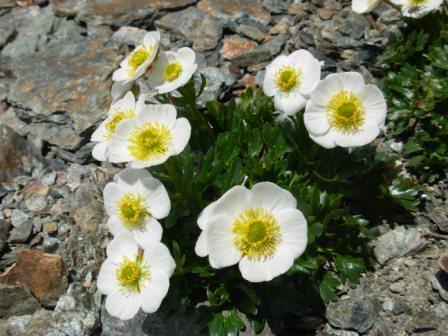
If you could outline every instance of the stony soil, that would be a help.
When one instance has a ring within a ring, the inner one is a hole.
[[[0,335],[194,335],[200,334],[192,318],[174,315],[168,322],[155,314],[146,316],[140,312],[132,321],[122,322],[109,316],[105,310],[95,282],[109,239],[102,202],[102,188],[119,169],[107,164],[100,165],[91,158],[90,135],[106,114],[110,101],[111,74],[128,50],[140,41],[146,30],[160,29],[162,36],[161,46],[167,50],[190,45],[197,53],[199,69],[209,80],[201,102],[214,98],[227,99],[245,88],[260,85],[265,65],[280,53],[304,47],[324,62],[324,73],[348,70],[360,71],[372,83],[379,73],[373,64],[387,44],[389,35],[401,25],[397,11],[384,5],[371,15],[362,16],[351,12],[348,1],[313,0],[309,1],[274,0],[169,0],[165,1],[123,0],[26,0],[22,1],[0,0],[0,183]],[[381,264],[364,276],[360,284],[340,288],[340,301],[327,305],[326,322],[316,333],[304,331],[303,335],[448,335],[448,275],[439,269],[438,257],[448,254],[448,240],[432,237],[422,237],[422,232],[448,231],[446,184],[429,187],[425,201],[425,209],[403,227],[391,222],[380,225],[374,251]],[[141,80],[142,91],[151,91]]]

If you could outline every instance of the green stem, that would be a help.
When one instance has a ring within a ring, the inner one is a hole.
[[[166,161],[165,160],[164,166],[168,174],[173,182],[175,186],[175,190],[178,191],[180,190],[183,183],[182,178],[182,177],[179,173],[179,172],[174,165],[174,162],[175,158],[171,158]]]

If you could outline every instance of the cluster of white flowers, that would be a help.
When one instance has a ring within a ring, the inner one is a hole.
[[[377,137],[384,125],[387,111],[386,102],[381,91],[374,85],[366,85],[361,74],[354,72],[338,73],[327,76],[324,80],[320,80],[321,70],[319,61],[306,50],[298,50],[287,56],[280,56],[267,66],[263,89],[267,96],[274,96],[274,104],[277,111],[284,117],[294,116],[305,106],[304,122],[311,139],[325,148],[359,146],[365,145]]]
[[[407,17],[419,18],[438,8],[443,4],[443,0],[390,0],[392,4],[398,6],[401,10],[403,15]],[[378,7],[382,0],[352,0],[352,10],[357,13],[366,13],[371,11]]]

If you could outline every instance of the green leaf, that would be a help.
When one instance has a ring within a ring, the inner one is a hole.
[[[365,270],[365,264],[363,258],[346,255],[336,255],[334,260],[337,268],[340,273],[343,280],[348,279],[353,282],[358,282],[360,276]]]

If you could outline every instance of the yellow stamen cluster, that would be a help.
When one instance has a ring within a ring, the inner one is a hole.
[[[172,61],[174,62],[169,63],[164,67],[163,76],[165,80],[169,82],[173,81],[179,77],[182,72],[182,67],[181,63],[177,61]]]
[[[135,192],[129,192],[124,194],[119,200],[117,205],[118,211],[118,215],[124,227],[131,229],[142,229],[145,225],[145,221],[146,217],[150,216],[147,206],[145,198],[140,194]]]
[[[145,161],[159,157],[163,155],[168,151],[172,138],[171,133],[167,126],[161,123],[156,121],[152,122],[149,122],[135,129],[128,139],[128,144],[127,148],[133,157],[141,161]]]
[[[363,104],[359,97],[355,93],[342,90],[332,96],[327,106],[327,117],[330,125],[339,131],[346,134],[353,134],[359,131],[365,119],[365,113]]]
[[[133,76],[138,68],[148,59],[151,54],[152,48],[152,46],[148,46],[140,45],[135,50],[130,53],[128,60],[128,71],[129,75]]]
[[[280,228],[277,221],[273,215],[262,208],[249,208],[239,214],[237,218],[232,225],[232,231],[234,235],[234,245],[242,254],[250,259],[255,260],[265,259],[271,257],[275,252],[281,241],[281,235]]]
[[[275,82],[277,87],[284,93],[288,93],[300,87],[301,81],[302,71],[291,66],[284,66],[276,73]]]
[[[113,114],[109,116],[107,120],[106,121],[105,127],[107,131],[107,132],[104,137],[108,140],[112,138],[116,128],[121,121],[127,119],[133,119],[137,116],[136,115],[135,111],[132,109],[126,109],[116,108]]]
[[[412,6],[419,6],[423,5],[428,1],[426,0],[409,0],[409,5]]]
[[[148,267],[143,261],[142,254],[136,254],[135,260],[131,260],[125,257],[119,266],[116,271],[116,275],[118,283],[119,283],[124,291],[131,292],[136,292],[138,293],[142,290],[144,281],[150,279],[150,272]]]

